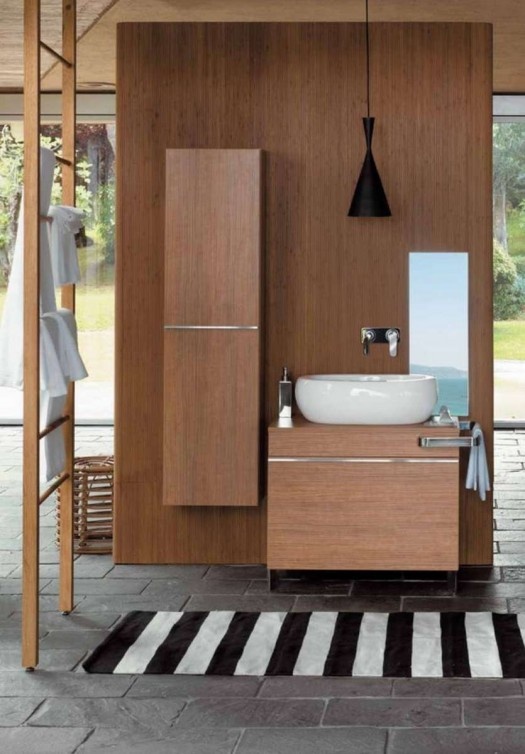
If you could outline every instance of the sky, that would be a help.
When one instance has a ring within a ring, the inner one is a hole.
[[[468,254],[463,252],[411,252],[409,265],[410,273],[409,297],[410,325],[410,363],[425,366],[453,367],[468,371]]]

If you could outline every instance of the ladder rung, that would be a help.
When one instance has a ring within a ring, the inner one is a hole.
[[[59,53],[51,47],[41,40],[40,41],[40,47],[50,54],[56,59],[68,68],[72,68],[73,64]]]
[[[63,424],[70,420],[70,416],[66,415],[59,418],[40,431],[39,435],[39,439],[43,438],[59,427]]]
[[[54,153],[54,155],[57,161],[61,164],[69,166],[73,165],[72,161],[61,156],[56,153]]]
[[[70,478],[69,473],[65,472],[60,475],[60,477],[39,497],[39,504],[41,504],[56,490],[66,481]]]

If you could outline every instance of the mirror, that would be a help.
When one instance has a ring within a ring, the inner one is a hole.
[[[467,416],[469,412],[468,365],[469,348],[468,293],[468,254],[463,252],[412,252],[409,256],[409,329],[410,372],[435,376],[437,380],[439,397],[433,413],[438,413],[441,405],[447,405],[452,415]]]

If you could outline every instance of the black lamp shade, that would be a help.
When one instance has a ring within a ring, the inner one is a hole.
[[[366,142],[366,153],[363,164],[356,186],[350,208],[348,212],[348,217],[391,217],[391,211],[373,155],[371,146],[375,119],[367,116],[363,120]]]

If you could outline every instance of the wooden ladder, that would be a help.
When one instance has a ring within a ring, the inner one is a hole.
[[[56,156],[62,168],[62,202],[73,207],[75,203],[76,56],[76,0],[62,0],[62,55],[49,47],[41,38],[40,0],[24,0],[24,369],[23,484],[23,575],[22,598],[22,666],[33,671],[39,660],[39,564],[40,505],[60,486],[60,527],[59,608],[66,615],[73,609],[73,474],[74,452],[74,384],[70,382],[64,415],[44,429],[40,430],[40,225],[45,219],[40,216],[40,82],[41,74],[40,53],[42,49],[51,54],[62,66],[62,145],[63,157]],[[64,431],[66,461],[64,470],[44,492],[40,492],[40,440],[52,431]],[[68,285],[61,288],[61,306],[75,311],[75,285]]]

